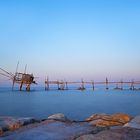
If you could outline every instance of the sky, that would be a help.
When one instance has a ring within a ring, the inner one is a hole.
[[[50,79],[66,79],[70,81],[75,80],[79,80],[83,78],[86,80],[103,80],[107,77],[114,80],[125,79],[140,79],[140,5],[140,0],[0,0],[0,67],[1,67],[13,73],[15,73],[17,63],[19,60],[19,71],[22,72],[27,63],[27,72],[32,73],[37,77],[39,81],[43,81],[48,74]],[[0,75],[0,82],[3,78]]]

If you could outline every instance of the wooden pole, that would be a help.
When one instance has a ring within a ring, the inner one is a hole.
[[[23,82],[22,80],[20,86],[20,92],[22,90]]]
[[[26,73],[27,67],[27,63],[25,66],[24,73],[25,75]]]
[[[94,92],[95,85],[94,87],[94,81],[92,81],[92,86]]]
[[[123,80],[121,80],[121,90],[123,90]]]
[[[61,81],[60,84],[60,88],[58,89],[63,90],[65,89],[65,85],[63,81]]]
[[[47,75],[47,90],[49,90],[49,77]]]
[[[45,90],[49,90],[49,79],[47,76],[47,81],[45,77]]]
[[[15,79],[13,79],[12,90],[13,92],[14,89]]]
[[[68,90],[68,82],[66,80],[65,84],[66,86],[66,90]]]
[[[58,91],[60,89],[59,85],[59,81],[57,80]]]
[[[135,89],[134,85],[134,81],[132,79],[130,90],[134,90]]]
[[[81,88],[80,86],[79,90],[85,90],[83,78],[81,81]]]
[[[47,85],[46,81],[47,83],[46,78],[45,76],[45,78],[45,92],[47,89],[46,83]]]
[[[106,77],[106,90],[108,90],[109,89],[108,84],[108,79]]]
[[[86,88],[84,86],[84,82],[82,78],[82,82],[81,87],[82,89]]]
[[[30,84],[27,84],[26,89],[26,91],[30,91]]]

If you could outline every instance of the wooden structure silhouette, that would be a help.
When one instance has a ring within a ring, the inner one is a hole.
[[[18,72],[16,71],[18,71],[18,67],[19,63],[18,62],[15,74],[13,74],[1,68],[0,69],[1,72],[0,75],[2,75],[9,78],[9,80],[12,80],[12,91],[14,88],[15,83],[19,84],[19,90],[21,91],[24,84],[26,87],[26,91],[30,91],[30,88],[31,84],[36,84],[35,80],[34,82],[34,78],[33,74],[30,74],[26,73],[27,64],[25,67],[24,73]]]
[[[95,85],[105,85],[107,91],[108,89],[109,91],[109,84],[116,84],[116,87],[113,89],[117,90],[121,90],[125,89],[123,87],[124,84],[130,85],[130,88],[128,89],[132,90],[136,90],[135,85],[136,85],[140,84],[140,81],[133,81],[135,80],[129,81],[125,81],[121,80],[116,82],[110,81],[109,82],[108,78],[104,79],[106,80],[102,82],[94,82],[92,79],[91,83],[89,80],[88,82],[83,80],[82,78],[81,82],[71,82],[60,80],[62,81],[50,81],[48,77],[47,78],[46,80],[45,78],[45,90],[49,90],[50,89],[50,85],[57,85],[57,89],[60,90],[64,90],[69,89],[68,86],[69,85],[76,85],[76,84],[80,85],[79,88],[76,89],[80,90],[84,90],[86,89],[85,84],[92,85],[92,89],[95,90]]]

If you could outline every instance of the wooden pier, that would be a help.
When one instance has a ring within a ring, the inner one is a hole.
[[[140,81],[133,81],[135,80],[129,81],[122,81],[124,80],[116,81],[109,81],[107,77],[105,80],[106,81],[100,82],[94,82],[93,80],[91,81],[84,81],[83,79],[79,82],[66,81],[62,80],[60,81],[58,80],[54,81],[50,81],[48,77],[46,80],[45,78],[45,90],[50,90],[50,85],[57,85],[57,89],[60,90],[66,90],[70,89],[68,85],[76,85],[80,86],[76,89],[79,90],[86,90],[85,84],[86,85],[91,85],[93,91],[94,89],[95,91],[95,85],[105,85],[105,89],[108,90],[109,90],[109,85],[116,85],[116,87],[114,87],[114,90],[122,90],[124,89],[124,85],[128,85],[130,87],[129,90],[140,90],[140,88],[137,88],[134,86],[139,85],[140,85]]]

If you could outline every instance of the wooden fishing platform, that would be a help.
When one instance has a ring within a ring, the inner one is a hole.
[[[19,62],[18,63],[16,69],[15,75],[14,73],[11,73],[7,71],[2,68],[0,68],[0,75],[7,77],[8,79],[12,81],[12,91],[14,88],[15,83],[19,84],[19,89],[21,92],[23,85],[25,85],[26,89],[26,91],[30,91],[30,88],[31,84],[37,84],[35,80],[34,81],[35,76],[34,78],[33,74],[26,73],[27,64],[25,67],[25,68],[24,72],[18,72],[18,68]]]

